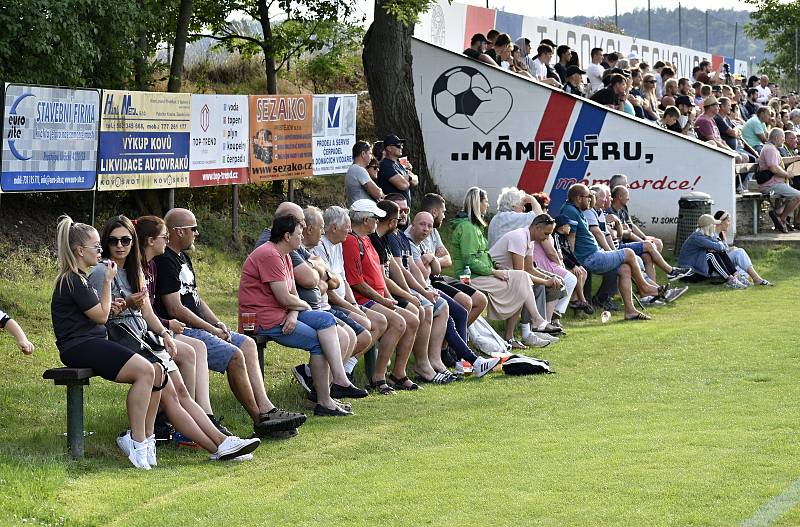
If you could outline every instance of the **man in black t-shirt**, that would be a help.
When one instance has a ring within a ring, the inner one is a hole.
[[[403,166],[399,161],[403,153],[404,140],[393,134],[389,134],[384,141],[384,158],[380,161],[377,183],[385,195],[395,193],[399,193],[403,195],[410,204],[411,196],[410,188],[418,186],[418,177]]]
[[[616,109],[620,109],[620,104],[626,95],[626,81],[623,75],[615,73],[608,77],[608,85],[602,89],[594,93],[590,99],[595,102]]]
[[[486,54],[488,42],[486,38],[481,33],[477,33],[471,38],[470,47],[461,52],[468,57],[492,65],[497,65],[491,57]]]
[[[199,234],[197,222],[193,213],[187,209],[177,208],[169,211],[164,218],[168,229],[169,241],[164,254],[154,259],[157,267],[156,300],[156,312],[163,318],[174,318],[186,324],[184,335],[203,341],[206,346],[209,368],[228,375],[230,386],[235,396],[253,419],[255,434],[262,437],[282,433],[295,434],[297,427],[302,425],[306,418],[305,414],[288,412],[274,406],[267,396],[260,370],[255,342],[249,337],[229,330],[199,295],[192,262],[185,251],[193,247],[195,239]]]

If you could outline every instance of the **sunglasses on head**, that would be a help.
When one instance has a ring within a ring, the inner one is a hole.
[[[132,237],[130,236],[114,237],[116,236],[108,236],[107,241],[108,239],[108,245],[113,246],[120,244],[124,247],[128,247],[132,241]]]

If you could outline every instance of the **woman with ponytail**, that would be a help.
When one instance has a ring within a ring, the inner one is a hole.
[[[145,431],[145,418],[155,377],[155,370],[150,362],[121,345],[108,341],[105,325],[111,310],[111,285],[117,273],[117,265],[113,262],[109,262],[102,277],[102,288],[98,292],[87,282],[87,272],[99,262],[102,249],[98,232],[90,225],[75,222],[67,215],[59,217],[57,232],[58,272],[51,303],[51,318],[61,360],[66,366],[92,368],[96,374],[108,380],[132,385],[127,395],[127,410],[130,426],[130,431],[127,456],[135,467],[147,470],[151,468],[147,461],[147,445]]]

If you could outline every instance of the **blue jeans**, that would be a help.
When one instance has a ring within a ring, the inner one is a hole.
[[[209,369],[221,373],[225,372],[232,357],[242,344],[248,337],[235,332],[230,332],[231,338],[230,342],[223,340],[216,336],[204,330],[195,328],[186,327],[182,333],[186,336],[200,340],[207,346],[207,360]]]
[[[283,334],[283,324],[266,329],[260,326],[256,330],[257,334],[266,336],[278,343],[287,347],[307,350],[312,355],[319,355],[323,353],[317,332],[332,326],[336,326],[336,319],[330,312],[315,310],[307,310],[299,312],[296,326],[293,332],[289,334]]]

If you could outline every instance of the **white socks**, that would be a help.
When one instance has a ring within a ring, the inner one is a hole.
[[[522,339],[526,339],[531,333],[530,324],[528,324],[524,323],[520,324],[521,329],[521,333]]]
[[[346,373],[351,374],[356,366],[358,362],[358,360],[354,357],[350,357],[344,364],[344,369]]]

